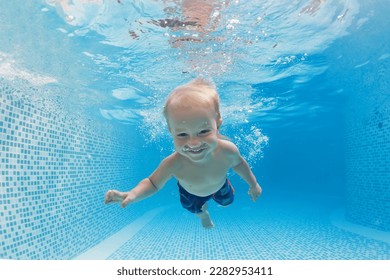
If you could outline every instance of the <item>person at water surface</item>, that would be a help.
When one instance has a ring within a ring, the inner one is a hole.
[[[249,186],[248,193],[254,202],[258,199],[262,192],[261,188],[245,159],[241,156],[237,146],[218,132],[222,123],[222,119],[219,108],[219,96],[214,86],[209,82],[203,79],[196,79],[174,89],[167,99],[164,109],[164,115],[168,124],[168,128],[173,138],[175,150],[172,154],[165,158],[149,177],[144,179],[128,192],[123,192],[116,190],[109,190],[105,196],[105,203],[118,203],[123,207],[151,196],[163,188],[170,178],[175,177],[178,181],[178,187],[182,206],[199,217],[204,228],[213,228],[214,224],[207,210],[208,206],[207,202],[211,199],[223,206],[231,204],[234,199],[234,190],[226,176],[229,169],[233,169]]]

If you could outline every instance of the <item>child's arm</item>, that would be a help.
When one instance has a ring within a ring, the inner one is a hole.
[[[230,142],[227,147],[228,150],[231,157],[230,159],[232,163],[232,168],[240,177],[246,181],[246,182],[250,187],[248,193],[251,197],[254,202],[255,202],[262,192],[262,190],[250,168],[248,164],[245,159],[241,156],[239,151],[237,147],[232,143]]]
[[[239,163],[231,168],[242,178],[245,180],[250,187],[248,193],[251,197],[254,202],[255,202],[262,192],[262,190],[250,168],[248,164],[244,158],[241,157],[243,156],[238,155],[239,157],[238,161]]]
[[[144,199],[153,195],[159,190],[164,187],[165,183],[170,179],[172,175],[175,159],[171,154],[171,156],[163,160],[156,170],[149,177],[144,179],[137,184],[134,188],[127,192],[120,192],[116,190],[110,190],[106,193],[105,198],[105,204],[115,202],[120,203],[122,207],[126,207],[128,204],[136,202]]]

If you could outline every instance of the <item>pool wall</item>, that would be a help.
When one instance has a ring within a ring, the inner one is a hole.
[[[130,164],[132,158],[137,156],[139,144],[134,129],[121,130],[108,126],[99,127],[94,123],[77,116],[67,116],[54,108],[50,112],[37,105],[40,92],[34,89],[0,79],[0,258],[25,259],[70,259],[116,232],[138,216],[131,213],[135,208],[123,210],[119,207],[108,207],[103,204],[104,192],[110,188],[126,189],[133,180],[137,168]]]
[[[347,215],[350,220],[367,226],[382,230],[390,230],[390,104],[389,91],[390,85],[386,77],[390,76],[389,59],[364,66],[364,71],[358,69],[360,79],[354,79],[355,83],[353,95],[349,105],[346,132],[346,183]],[[371,67],[372,72],[366,70]]]
[[[337,65],[339,65],[333,80],[343,89],[348,98],[347,105],[345,109],[346,115],[345,126],[346,180],[345,193],[347,218],[352,222],[380,230],[390,231],[390,94],[390,85],[388,77],[390,77],[390,46],[385,38],[389,36],[383,32],[388,24],[388,18],[386,14],[390,13],[390,8],[379,0],[365,4],[361,10],[371,12],[370,24],[357,25],[349,37],[333,47],[333,52],[338,56]]]

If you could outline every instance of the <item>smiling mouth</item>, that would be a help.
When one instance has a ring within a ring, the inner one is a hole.
[[[185,152],[196,154],[199,154],[200,153],[208,147],[205,146],[201,146],[197,148],[190,148],[186,147],[182,150]]]

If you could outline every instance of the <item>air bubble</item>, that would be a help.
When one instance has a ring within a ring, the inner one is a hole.
[[[67,15],[65,18],[65,19],[67,22],[71,22],[74,21],[75,17],[71,15]]]

